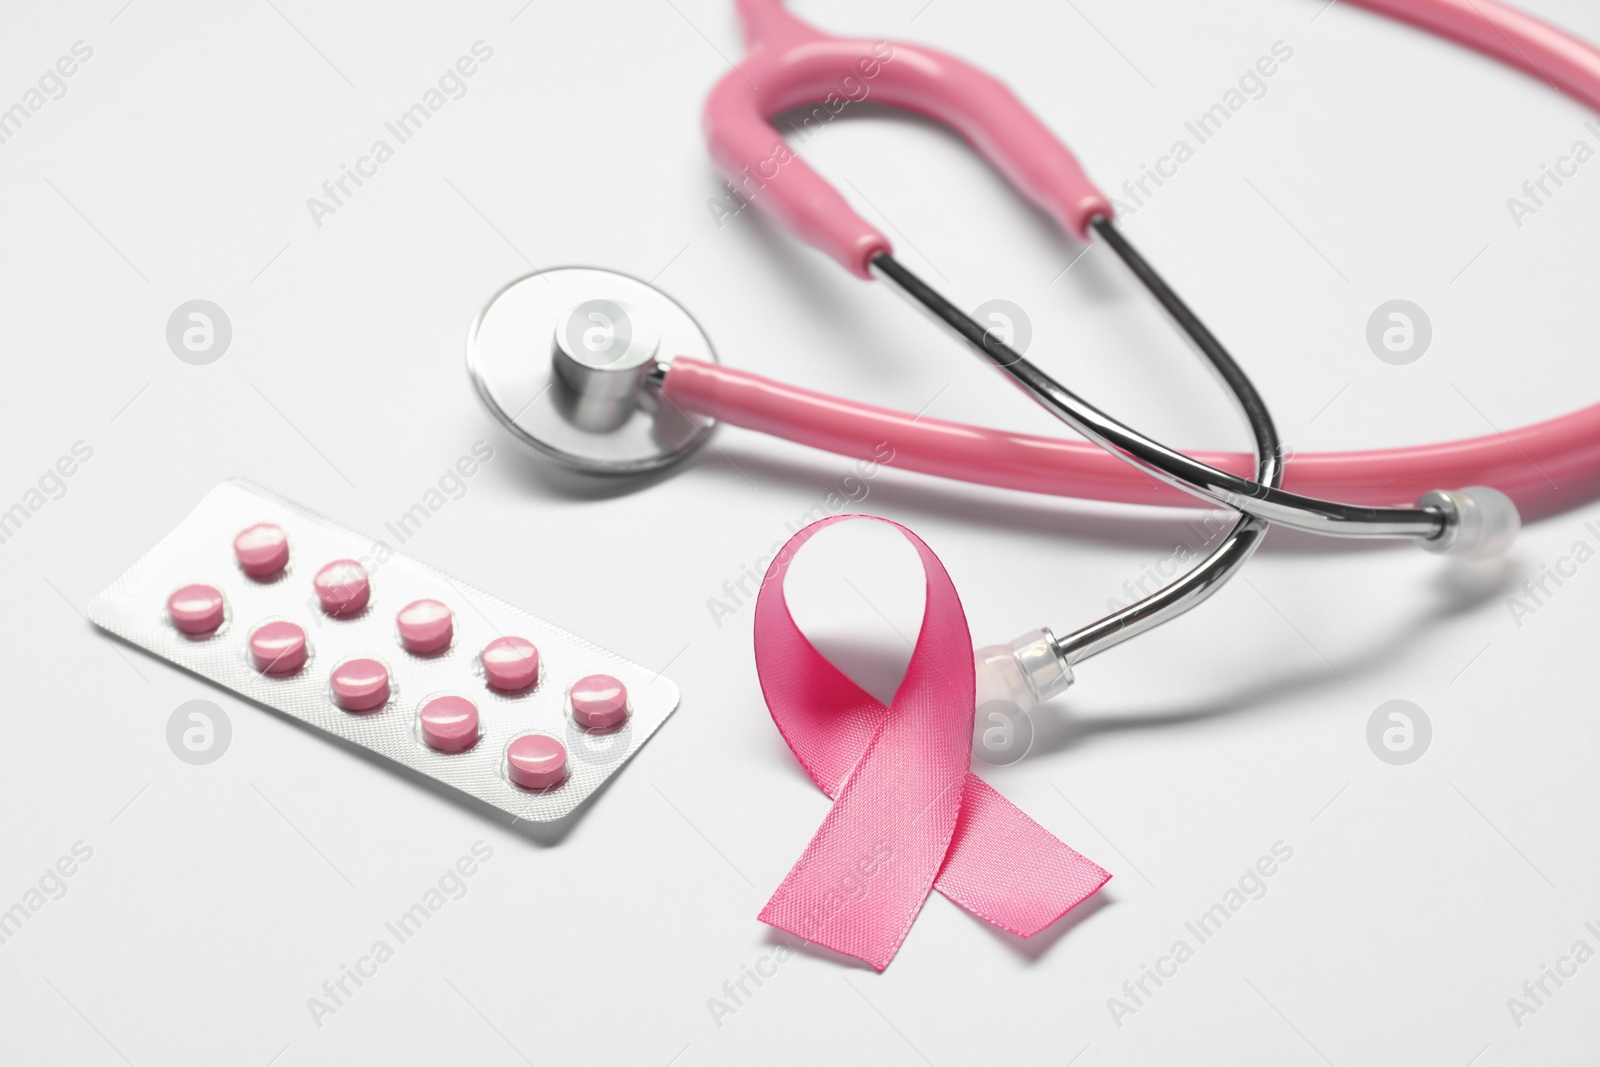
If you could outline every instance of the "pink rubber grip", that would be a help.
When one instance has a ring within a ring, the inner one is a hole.
[[[681,408],[834,453],[959,480],[1038,493],[1133,504],[1204,507],[1196,498],[1158,482],[1093,444],[959,424],[839,399],[721,366],[681,357],[673,360],[665,381],[665,396]],[[1284,489],[1300,494],[1370,505],[1407,505],[1433,489],[1492,484],[1512,496],[1526,517],[1555,512],[1591,494],[1600,478],[1600,404],[1542,424],[1474,438],[1406,448],[1292,455],[1285,465]],[[1245,453],[1193,452],[1201,462],[1248,478],[1254,461]]]
[[[775,216],[796,236],[823,251],[860,277],[867,277],[872,256],[892,249],[887,238],[855,212],[843,197],[790,148],[768,120],[783,111],[816,103],[815,119],[803,116],[799,122],[829,121],[852,102],[873,100],[930,117],[957,130],[1025,195],[1069,231],[1083,238],[1094,215],[1112,216],[1109,200],[1093,186],[1070,151],[998,79],[950,55],[910,44],[831,37],[807,25],[783,10],[780,0],[736,0],[750,54],[714,87],[703,110],[705,131],[715,163],[743,200]]]

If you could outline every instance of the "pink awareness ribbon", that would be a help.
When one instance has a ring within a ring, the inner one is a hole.
[[[936,555],[910,529],[872,516],[840,515],[806,526],[783,546],[764,577],[754,617],[755,660],[764,698],[782,736],[807,772],[834,803],[823,823],[759,916],[760,920],[830,949],[862,959],[881,972],[897,952],[932,888],[993,925],[1027,938],[1048,926],[1103,885],[1110,874],[1060,841],[970,772],[975,690],[974,653],[964,611],[951,579]],[[921,558],[927,584],[923,622],[904,679],[887,707],[853,683],[816,650],[793,622],[782,585],[795,552],[822,528],[849,518],[887,522],[907,538]]]

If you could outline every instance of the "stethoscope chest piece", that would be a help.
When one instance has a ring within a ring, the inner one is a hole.
[[[472,324],[467,343],[468,368],[481,398],[496,418],[521,440],[552,460],[592,473],[637,474],[665,467],[687,456],[703,443],[714,425],[713,418],[678,409],[648,385],[662,360],[684,355],[713,363],[717,358],[705,333],[683,307],[649,284],[623,274],[600,269],[572,267],[540,271],[517,280],[496,294]]]

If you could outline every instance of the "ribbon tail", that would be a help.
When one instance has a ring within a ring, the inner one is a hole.
[[[948,731],[939,739],[929,738],[923,714],[948,701],[948,695],[930,693],[915,683],[903,714],[891,717],[869,743],[864,754],[842,786],[824,822],[758,917],[764,922],[831,949],[863,960],[880,972],[891,962],[924,904],[943,865],[963,807],[966,785],[975,780],[963,769],[968,739]],[[914,662],[908,676],[919,680],[927,668]]]
[[[1012,933],[1026,938],[1044,929],[1103,886],[1112,875],[1066,845],[980,779],[968,773],[959,819],[934,888],[969,912]]]

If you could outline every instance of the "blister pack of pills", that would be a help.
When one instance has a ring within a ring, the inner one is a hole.
[[[522,819],[539,822],[562,819],[604,783],[677,708],[679,690],[665,678],[327,520],[247,482],[229,481],[214,488],[181,524],[90,603],[87,613],[95,625],[256,702],[346,740]]]

